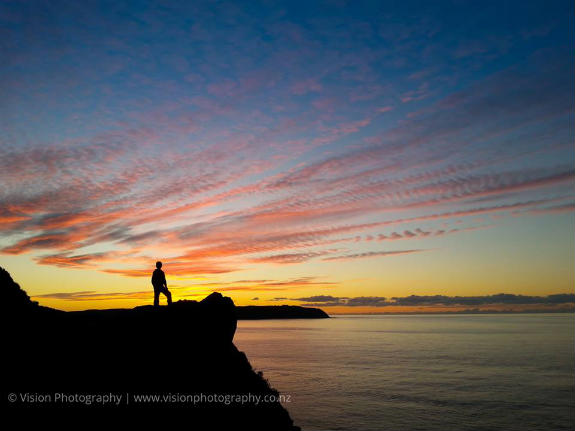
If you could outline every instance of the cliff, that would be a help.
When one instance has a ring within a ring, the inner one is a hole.
[[[5,270],[0,268],[0,290],[7,299],[3,305],[4,363],[2,375],[3,399],[10,411],[19,415],[29,411],[40,411],[42,415],[51,414],[56,410],[80,410],[84,417],[110,416],[128,419],[133,424],[149,424],[148,419],[161,417],[164,424],[188,422],[193,429],[229,429],[296,430],[289,415],[277,399],[278,394],[261,375],[253,370],[245,355],[232,344],[237,322],[233,300],[215,292],[200,302],[178,302],[169,307],[139,307],[129,310],[110,310],[75,312],[64,312],[40,306],[30,300]],[[101,397],[113,395],[121,398],[119,403],[103,403]]]

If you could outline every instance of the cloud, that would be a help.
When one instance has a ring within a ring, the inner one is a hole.
[[[364,297],[336,297],[327,295],[323,295],[295,298],[290,298],[293,300],[303,302],[308,305],[319,306],[372,306],[376,307],[399,306],[437,306],[462,305],[467,306],[501,304],[518,304],[522,305],[533,304],[560,304],[575,303],[575,294],[556,294],[545,296],[531,296],[500,293],[500,294],[481,296],[456,296],[434,295],[423,296],[413,295],[402,297],[395,297],[389,298],[376,296]]]
[[[346,306],[381,306],[385,305],[386,301],[384,297],[353,297],[355,298],[350,298],[346,300]]]
[[[49,255],[40,257],[35,260],[42,265],[49,265],[66,268],[81,268],[92,267],[95,262],[106,260],[110,254],[108,253],[97,253],[78,255],[72,255],[69,253],[61,253],[63,254]]]
[[[209,274],[223,274],[233,272],[239,270],[236,268],[226,267],[216,262],[206,263],[205,265],[201,265],[190,263],[183,263],[180,262],[176,263],[168,263],[164,266],[169,269],[171,275]],[[151,273],[150,268],[141,268],[139,269],[101,269],[102,272],[130,277],[149,277]],[[151,263],[154,259],[150,259]]]
[[[219,290],[253,291],[262,290],[284,290],[292,288],[298,288],[310,286],[319,287],[333,287],[340,283],[326,280],[320,277],[315,277],[309,276],[307,277],[281,279],[265,279],[243,280],[235,280],[224,282],[217,281],[213,282],[204,282],[192,285],[192,287],[207,287]]]
[[[575,211],[575,203],[565,203],[567,204],[562,204],[549,206],[540,208],[531,209],[526,211],[527,213],[535,215],[553,214],[572,213]]]
[[[406,250],[384,251],[376,251],[360,253],[344,255],[328,257],[323,259],[325,261],[333,261],[348,260],[365,258],[376,257],[384,257],[400,255],[416,253],[422,252],[428,250],[422,249],[413,249],[411,250]]]
[[[368,240],[387,241],[415,239],[420,239],[432,237],[438,237],[461,232],[466,232],[493,227],[491,226],[468,226],[470,227],[458,228],[451,228],[447,230],[443,229],[431,230],[424,230],[420,228],[416,228],[412,230],[405,230],[402,232],[393,232],[385,234],[378,234],[364,239]]]
[[[391,298],[393,305],[428,305],[432,304],[453,305],[474,305],[497,304],[523,304],[556,303],[568,303],[575,302],[575,294],[558,294],[541,297],[542,296],[532,296],[509,294],[503,293],[499,294],[483,296],[457,296],[451,297],[442,295],[424,296],[411,295],[406,297],[395,297]]]
[[[429,84],[426,82],[422,82],[417,89],[411,90],[402,95],[400,99],[404,104],[409,102],[422,100],[430,96],[431,93],[429,89]]]
[[[339,284],[335,282],[325,281],[318,277],[300,277],[280,280],[269,279],[239,280],[235,280],[227,282],[207,282],[182,285],[177,285],[172,282],[169,285],[170,290],[181,290],[178,296],[183,297],[195,297],[205,295],[215,291],[220,292],[270,292],[289,291],[310,286],[317,287],[332,287]],[[49,299],[72,301],[113,300],[142,300],[151,298],[151,290],[138,291],[132,292],[104,292],[89,290],[91,291],[59,292],[53,292],[33,296],[38,300]],[[145,276],[149,278],[151,270],[142,272],[141,276]],[[279,297],[271,300],[276,301],[288,299],[285,297]],[[254,297],[250,300],[257,301],[261,297]],[[188,293],[185,291],[193,289],[193,293]],[[170,270],[169,276],[173,275]]]
[[[308,80],[299,81],[293,84],[291,88],[293,94],[298,95],[303,95],[312,92],[321,92],[322,88],[321,84],[316,81],[312,79],[306,79]]]
[[[134,299],[139,300],[151,297],[151,291],[125,292],[109,292],[83,291],[78,291],[76,292],[57,292],[38,295],[34,295],[33,298],[42,299],[54,299],[72,301],[83,301],[106,300],[114,299],[115,300],[119,300]]]
[[[251,262],[258,263],[292,264],[295,264],[305,262],[317,257],[323,256],[335,253],[339,250],[335,249],[330,249],[332,250],[314,251],[298,253],[291,253],[272,255],[257,257],[250,259]]]
[[[70,231],[71,232],[50,232],[23,239],[11,245],[6,247],[1,250],[3,253],[16,255],[25,253],[31,250],[46,249],[63,249],[72,248],[78,239],[82,238],[79,233]]]
[[[7,101],[17,101],[18,109],[0,108],[5,130],[0,152],[0,253],[15,255],[30,253],[37,263],[65,268],[87,268],[127,277],[148,277],[145,260],[160,254],[171,257],[171,272],[177,276],[229,274],[253,266],[306,263],[313,260],[342,261],[423,251],[426,239],[473,230],[471,218],[481,214],[543,217],[572,210],[573,182],[571,124],[572,65],[561,46],[506,59],[506,69],[494,70],[494,59],[507,53],[496,49],[502,39],[506,47],[524,37],[545,37],[554,23],[518,30],[498,30],[509,37],[445,40],[441,20],[415,15],[406,23],[378,14],[351,18],[340,11],[327,19],[288,23],[278,9],[261,18],[241,8],[224,8],[216,15],[197,5],[165,10],[159,20],[153,10],[140,12],[144,27],[126,26],[119,14],[83,5],[72,15],[40,14],[47,30],[66,24],[71,43],[66,49],[36,39],[31,46],[8,46],[7,60],[19,73],[6,75]],[[410,239],[422,243],[407,251],[367,251],[360,238],[375,241]],[[198,56],[174,51],[172,41],[185,40],[198,48]],[[123,29],[121,42],[101,31],[104,21],[107,29]],[[78,57],[87,59],[72,72],[64,67]],[[26,14],[16,13],[14,22],[33,26]],[[76,12],[88,25],[78,34]],[[372,231],[394,225],[394,232],[377,234]],[[189,15],[196,17],[193,29],[186,22]],[[38,105],[45,107],[45,115],[36,115]],[[141,44],[142,38],[156,41],[153,45]],[[451,226],[459,219],[469,227]],[[346,253],[348,242],[357,253]],[[412,226],[426,220],[425,229]],[[481,67],[487,57],[490,67]]]
[[[391,106],[385,106],[378,108],[378,112],[383,113],[389,112],[393,110],[394,108]]]
[[[310,287],[321,287],[330,288],[338,285],[338,282],[328,281],[318,277],[302,277],[298,278],[290,278],[282,280],[270,280],[247,282],[238,281],[226,283],[214,283],[214,290],[217,291],[273,291],[280,291],[298,289]]]
[[[336,297],[329,295],[317,295],[315,296],[303,297],[297,298],[293,298],[294,300],[304,302],[330,302],[339,301],[345,299],[349,299],[346,297]]]
[[[377,307],[390,305],[389,304],[385,297],[372,296],[352,297],[336,297],[328,295],[317,295],[319,296],[314,296],[298,298],[294,298],[294,300],[307,303],[306,305],[315,306],[347,306],[351,307],[358,306],[373,306]]]

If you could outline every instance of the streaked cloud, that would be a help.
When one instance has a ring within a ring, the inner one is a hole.
[[[316,277],[338,264],[351,269],[363,259],[419,260],[421,250],[432,261],[438,248],[448,249],[481,240],[479,230],[500,229],[519,219],[549,233],[561,219],[563,230],[573,232],[566,216],[574,211],[572,39],[565,5],[546,5],[545,15],[530,3],[518,2],[504,10],[487,5],[480,10],[434,2],[417,9],[407,2],[387,11],[378,4],[313,5],[295,14],[288,2],[245,6],[223,2],[216,15],[204,2],[151,2],[144,10],[121,4],[113,8],[97,8],[86,2],[64,9],[43,1],[32,10],[15,1],[1,6],[0,22],[6,30],[0,84],[4,92],[0,112],[0,254],[35,265],[100,272],[121,277],[148,277],[150,263],[161,257],[173,276],[186,277],[265,279],[270,282],[219,284],[220,289],[264,290],[318,286]],[[284,271],[282,281],[265,271]],[[66,43],[54,35],[67,34]]]
[[[424,251],[428,251],[423,249],[415,249],[411,250],[405,250],[383,251],[376,251],[360,253],[343,255],[327,257],[322,260],[329,261],[334,261],[349,260],[365,258],[376,257],[384,257],[402,255],[407,254],[418,253]]]
[[[399,306],[443,306],[458,305],[473,306],[493,304],[518,304],[522,305],[533,304],[568,304],[575,303],[575,294],[556,294],[545,296],[535,296],[508,294],[500,294],[481,296],[450,296],[440,295],[422,296],[412,295],[404,297],[336,297],[328,295],[323,295],[295,298],[291,299],[312,306],[347,306],[352,307],[367,306],[376,307]]]

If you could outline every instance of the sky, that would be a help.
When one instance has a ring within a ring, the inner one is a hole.
[[[157,259],[162,261],[174,299],[199,299],[215,290],[232,297],[237,304],[290,304],[324,306],[340,312],[376,312],[390,307],[430,305],[429,296],[446,296],[430,303],[459,304],[453,297],[488,296],[473,303],[488,306],[533,302],[489,296],[501,293],[541,297],[574,292],[575,230],[573,2],[567,1],[232,1],[36,1],[2,1],[0,13],[0,263],[38,303],[66,310],[126,307],[152,303],[150,277]],[[420,300],[404,303],[413,294]]]

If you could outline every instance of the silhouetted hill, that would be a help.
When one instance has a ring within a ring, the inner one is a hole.
[[[41,418],[60,412],[80,411],[84,421],[113,417],[126,420],[132,425],[147,425],[160,419],[163,425],[186,425],[186,429],[213,429],[296,430],[289,415],[277,399],[278,394],[261,375],[253,370],[245,354],[237,350],[232,341],[237,325],[233,300],[215,292],[199,302],[191,301],[174,303],[171,307],[139,307],[129,310],[108,310],[76,312],[63,312],[39,306],[30,300],[5,270],[0,269],[0,290],[8,300],[3,302],[2,321],[4,330],[2,379],[3,399],[9,411],[21,418],[30,417],[27,412],[36,410]],[[118,405],[98,403],[111,394],[122,397]],[[87,396],[93,397],[88,405]]]
[[[329,318],[330,316],[322,310],[317,308],[302,307],[298,306],[280,305],[282,306],[236,306],[236,315],[238,320],[275,319],[306,319]]]

